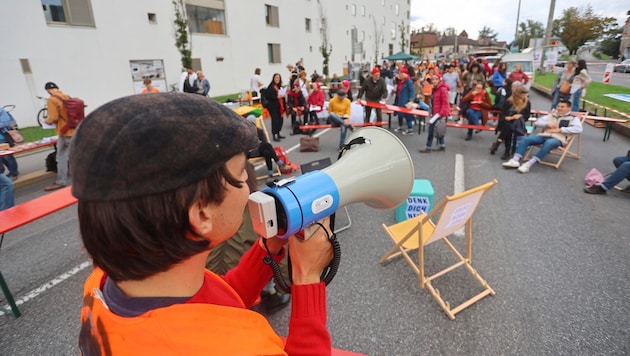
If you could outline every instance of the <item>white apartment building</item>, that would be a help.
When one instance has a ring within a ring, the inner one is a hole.
[[[174,5],[171,0],[1,0],[0,7],[3,19],[0,23],[0,79],[0,105],[16,104],[13,114],[21,127],[36,125],[36,113],[45,103],[36,96],[48,97],[43,87],[46,82],[53,81],[67,94],[85,99],[88,112],[112,99],[138,92],[144,77],[150,77],[163,91],[178,83],[182,68],[180,55],[175,45]],[[400,26],[404,23],[408,52],[410,0],[185,0],[190,25],[193,65],[204,72],[211,84],[210,96],[224,95],[246,90],[255,68],[261,68],[263,81],[267,84],[276,72],[282,74],[286,82],[288,72],[285,65],[302,60],[309,75],[315,70],[322,74],[323,58],[319,49],[322,43],[322,24],[327,25],[327,33],[332,49],[328,72],[343,75],[347,62],[373,63],[400,50],[401,35]]]

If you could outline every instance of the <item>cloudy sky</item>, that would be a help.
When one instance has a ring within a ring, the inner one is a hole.
[[[481,28],[485,25],[498,33],[498,40],[510,41],[514,38],[518,9],[519,0],[450,0],[443,5],[439,2],[429,6],[426,0],[411,0],[411,29],[418,29],[432,22],[441,32],[448,27],[454,27],[459,34],[463,29],[467,32],[470,38],[476,39]],[[626,0],[556,0],[554,15],[554,19],[561,17],[564,10],[570,7],[585,8],[589,3],[597,15],[617,18],[620,25],[624,23],[627,17],[626,13],[630,10],[630,2]],[[521,0],[519,23],[529,19],[540,22],[546,26],[551,0]]]

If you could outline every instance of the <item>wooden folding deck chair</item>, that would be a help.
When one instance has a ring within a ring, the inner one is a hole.
[[[564,160],[566,156],[576,159],[580,159],[581,146],[582,134],[574,134],[568,141],[567,145],[559,147],[550,151],[543,161],[542,159],[539,163],[558,169]],[[540,145],[531,145],[523,158],[523,162],[524,162],[530,159],[534,154],[533,150],[536,147],[540,148]],[[546,160],[551,155],[558,156],[557,160],[555,161]],[[583,113],[580,117],[580,121],[583,125],[585,120],[585,116]],[[575,146],[575,150],[572,150],[572,146]],[[578,141],[575,143],[573,142]]]
[[[488,295],[495,295],[495,292],[471,265],[472,259],[472,216],[476,209],[482,196],[493,186],[497,183],[496,178],[490,182],[452,196],[447,196],[438,203],[429,214],[422,213],[418,216],[390,226],[383,225],[383,227],[395,244],[380,260],[381,264],[398,256],[403,256],[418,276],[421,288],[427,288],[450,319],[454,320],[456,314],[471,305]],[[461,266],[464,266],[483,287],[483,291],[453,308],[441,296],[439,290],[432,285],[432,281]],[[441,239],[457,258],[458,262],[430,276],[425,276],[425,246]],[[466,257],[462,255],[446,237],[465,226],[466,239]],[[417,263],[410,257],[409,252],[417,249],[419,254]],[[439,220],[435,224],[431,219],[435,217]]]
[[[257,174],[257,180],[260,180],[268,178],[268,172],[266,167],[265,158],[261,156],[259,157],[253,157],[248,159],[250,163],[254,166],[256,172],[260,166],[265,166],[263,170],[263,174]],[[256,126],[261,129],[262,129],[267,140],[267,142],[271,142],[268,135],[268,132],[264,123],[262,115],[256,118]],[[282,174],[279,167],[275,165],[274,173],[273,173],[272,177],[280,176]]]

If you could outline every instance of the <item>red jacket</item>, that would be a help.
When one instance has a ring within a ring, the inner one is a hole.
[[[321,89],[318,90],[312,91],[307,100],[307,104],[315,106],[319,106],[320,108],[321,109],[316,112],[320,112],[323,110],[325,101],[325,97],[324,93]]]
[[[512,71],[508,77],[510,79],[514,82],[518,81],[524,84],[525,85],[528,83],[529,79],[528,75],[521,71]]]
[[[438,114],[442,117],[446,117],[450,116],[450,106],[448,98],[448,92],[450,88],[444,81],[440,81],[440,83],[436,87],[433,92],[433,113]]]

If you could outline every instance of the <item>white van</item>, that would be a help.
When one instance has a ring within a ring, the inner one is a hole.
[[[516,64],[520,64],[524,73],[528,75],[529,80],[526,86],[529,89],[534,80],[535,72],[534,64],[533,59],[533,53],[508,53],[501,58],[501,61],[507,63],[507,76],[513,71]]]

